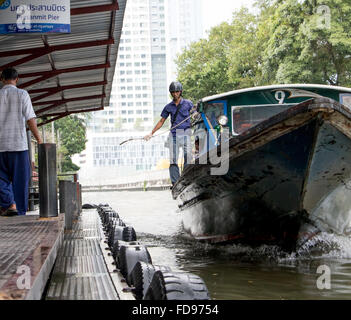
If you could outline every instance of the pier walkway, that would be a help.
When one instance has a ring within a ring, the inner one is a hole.
[[[69,232],[65,232],[63,243],[58,255],[45,299],[50,300],[135,300],[134,296],[128,291],[128,286],[121,275],[113,264],[113,259],[108,250],[106,250],[107,246],[100,218],[96,209],[90,209],[88,210],[83,210],[77,221],[73,225],[73,230]]]
[[[37,300],[41,299],[52,300],[135,300],[135,299],[123,277],[114,264],[107,245],[100,218],[96,209],[85,210],[78,216],[78,220],[74,221],[72,230],[64,230],[64,213],[55,218],[40,218],[37,211],[25,216],[5,217],[0,217],[0,300]]]
[[[55,218],[41,218],[37,215],[32,215],[9,217],[0,217],[0,300],[34,300],[41,299],[43,293],[58,252],[63,240],[64,228],[64,216],[62,214]]]

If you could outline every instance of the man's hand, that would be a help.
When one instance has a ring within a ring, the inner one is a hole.
[[[145,136],[144,139],[145,140],[147,141],[151,139],[153,135],[151,132],[150,134]]]
[[[197,105],[193,106],[193,107],[190,111],[190,113],[196,113],[197,111]]]
[[[195,111],[195,112],[191,114],[191,118],[193,122],[201,120],[201,114],[199,112]]]

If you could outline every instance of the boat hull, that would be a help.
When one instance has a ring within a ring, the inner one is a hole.
[[[274,243],[293,250],[298,240],[309,238],[318,230],[330,230],[341,234],[350,233],[351,184],[351,139],[345,134],[350,127],[350,115],[347,110],[337,103],[329,100],[315,99],[301,104],[267,121],[260,126],[246,132],[244,136],[231,138],[227,155],[229,168],[226,174],[216,176],[210,174],[211,164],[204,165],[196,164],[188,166],[173,189],[173,197],[178,200],[183,216],[183,228],[197,239],[215,242],[230,241],[237,241],[255,243]],[[306,234],[302,227],[307,224],[314,226],[310,234]]]

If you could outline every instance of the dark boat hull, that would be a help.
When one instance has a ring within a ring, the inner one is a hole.
[[[300,238],[306,239],[314,234],[304,234],[302,227],[307,223],[314,226],[313,230],[329,230],[342,234],[350,232],[351,184],[351,139],[345,134],[351,128],[351,117],[346,108],[329,99],[317,99],[302,103],[280,114],[249,130],[243,135],[231,139],[228,153],[229,169],[226,174],[215,176],[210,174],[211,165],[190,165],[184,171],[181,178],[173,189],[173,197],[177,199],[183,215],[183,225],[185,230],[197,239],[218,242],[234,240],[255,243],[275,243],[292,249]]]

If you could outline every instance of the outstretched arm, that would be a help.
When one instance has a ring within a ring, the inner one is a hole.
[[[152,137],[155,132],[161,128],[166,120],[165,118],[161,118],[154,128],[150,134],[145,136],[144,139],[144,140],[148,141]]]

